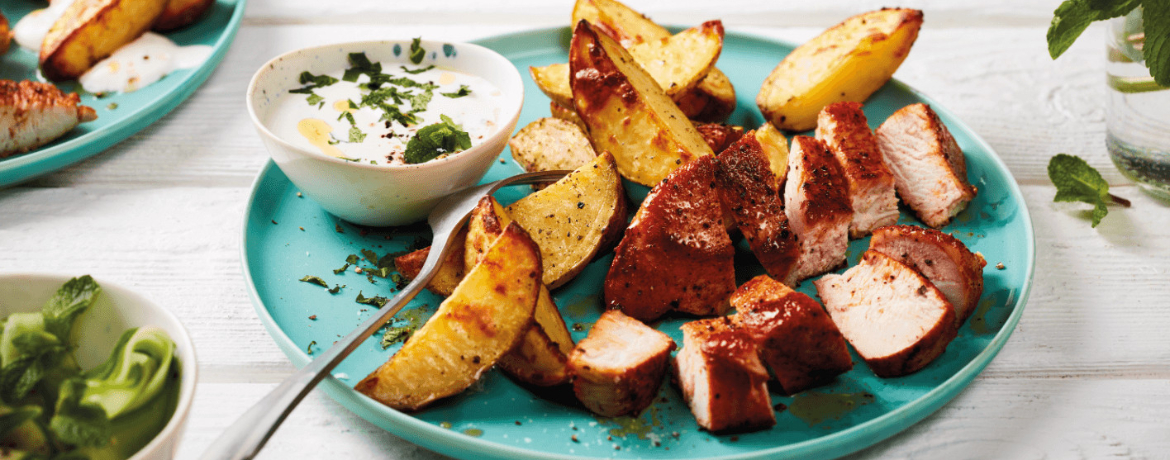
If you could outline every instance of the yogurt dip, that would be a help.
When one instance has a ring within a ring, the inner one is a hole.
[[[350,67],[318,75],[305,72],[300,75],[301,87],[291,88],[277,100],[264,123],[276,136],[296,146],[345,160],[376,165],[397,165],[423,162],[457,153],[480,144],[499,128],[501,112],[505,99],[500,89],[481,77],[442,67],[369,62],[363,53],[354,53],[350,55]]]

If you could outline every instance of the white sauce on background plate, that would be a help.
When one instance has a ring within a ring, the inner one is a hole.
[[[211,55],[213,47],[204,45],[179,46],[164,36],[151,32],[147,32],[136,40],[122,47],[109,57],[99,62],[78,79],[85,91],[93,93],[118,92],[133,92],[159,80],[174,70],[198,67]]]
[[[404,164],[403,155],[408,142],[420,128],[441,122],[440,115],[445,115],[469,134],[472,147],[479,145],[498,128],[501,109],[504,100],[503,93],[491,83],[478,76],[438,67],[416,74],[410,74],[402,70],[399,63],[382,62],[382,73],[398,77],[406,77],[418,83],[433,83],[438,85],[425,111],[414,113],[421,122],[411,126],[381,120],[384,111],[364,106],[354,110],[349,107],[349,100],[360,106],[365,91],[358,84],[369,82],[368,75],[361,75],[355,83],[342,80],[343,69],[326,74],[339,80],[332,85],[313,89],[314,93],[323,98],[323,102],[315,105],[307,104],[308,94],[285,92],[274,104],[265,121],[268,128],[285,141],[305,149],[320,151],[331,156],[356,160],[366,164]],[[356,125],[366,136],[361,143],[348,143],[351,124],[342,114],[351,111]],[[439,93],[457,93],[464,84],[472,91],[464,97],[452,98]],[[405,100],[399,105],[401,113],[408,113],[412,104]],[[398,88],[402,91],[423,92],[421,88]],[[408,69],[415,70],[424,66],[408,65]]]
[[[41,9],[30,12],[17,22],[13,28],[14,39],[21,47],[39,54],[43,40],[57,19],[61,17],[65,11],[75,0],[53,0],[48,8]]]

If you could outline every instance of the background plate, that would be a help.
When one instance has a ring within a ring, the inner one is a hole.
[[[73,81],[56,84],[63,91],[80,93],[82,104],[95,108],[98,120],[80,125],[59,139],[32,152],[0,160],[0,187],[4,187],[60,169],[94,155],[138,132],[170,112],[194,92],[207,78],[224,57],[238,29],[243,16],[246,0],[217,0],[207,15],[193,25],[164,35],[179,45],[208,45],[214,47],[212,55],[199,67],[175,71],[153,84],[132,93],[115,93],[100,99],[81,89],[80,85]],[[37,70],[37,53],[21,48],[14,41],[9,52],[0,56],[0,79],[40,81]],[[43,0],[14,0],[3,2],[2,11],[13,27],[26,13],[46,6]]]
[[[978,197],[945,229],[987,258],[984,294],[975,312],[943,355],[917,374],[895,379],[878,379],[855,354],[855,368],[830,385],[789,397],[773,396],[773,403],[786,405],[773,429],[735,436],[716,436],[699,430],[676,388],[665,382],[655,403],[638,417],[597,418],[561,395],[537,395],[493,371],[469,390],[413,415],[393,411],[353,391],[350,387],[389,358],[398,346],[383,350],[376,335],[351,355],[322,386],[333,398],[362,417],[402,437],[439,452],[463,458],[833,458],[869,446],[916,423],[956,396],[990,361],[1007,340],[1022,314],[1034,266],[1033,230],[1022,196],[1007,168],[985,142],[941,107],[932,104],[967,155],[969,177],[980,190]],[[376,278],[376,285],[351,270],[335,275],[347,256],[368,248],[379,255],[430,242],[427,227],[364,229],[340,221],[297,194],[297,190],[271,161],[258,176],[246,214],[242,249],[244,273],[260,319],[293,363],[301,367],[312,358],[306,350],[319,351],[369,317],[371,307],[353,302],[357,294],[391,296],[393,282]],[[739,107],[730,122],[755,127],[763,121],[754,104],[755,91],[768,73],[794,45],[728,31],[719,65],[730,77],[739,92]],[[612,258],[612,252],[593,262],[578,278],[552,293],[577,341],[583,338],[601,312],[600,287]],[[567,61],[568,28],[555,28],[500,36],[477,41],[506,55],[526,75],[528,66]],[[904,105],[932,101],[904,85],[893,81],[874,94],[864,108],[873,126]],[[548,100],[526,76],[526,100],[519,126],[548,115]],[[442,300],[425,291],[393,323],[402,324],[425,321]],[[741,282],[764,272],[741,240],[737,253],[737,278]],[[521,172],[506,150],[485,178],[486,182]],[[669,317],[654,326],[682,344],[678,326],[690,318]],[[297,281],[309,274],[343,287],[335,296],[318,286]],[[528,192],[525,187],[512,187],[496,194],[505,205]],[[849,264],[854,265],[868,244],[868,238],[850,243]],[[901,222],[922,225],[904,211]],[[811,281],[799,290],[815,296]]]

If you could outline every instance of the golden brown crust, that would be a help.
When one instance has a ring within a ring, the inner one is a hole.
[[[803,182],[808,199],[802,204],[807,222],[815,222],[852,214],[852,209],[847,194],[848,186],[839,163],[820,141],[808,136],[794,136],[793,144],[799,143],[808,161],[804,169],[805,178]]]
[[[6,17],[0,12],[0,54],[6,53],[10,45],[12,37],[12,32],[10,29],[9,23]]]
[[[674,171],[647,196],[618,247],[604,284],[605,305],[644,321],[653,321],[671,309],[698,315],[722,314],[728,307],[727,298],[735,289],[734,266],[734,249],[723,225],[723,216],[715,174],[716,165],[713,157],[704,156]]]
[[[638,413],[650,404],[657,393],[670,359],[670,353],[675,347],[675,343],[667,336],[617,311],[611,310],[603,313],[585,338],[574,348],[569,357],[569,369],[573,378],[574,392],[579,400],[591,411],[600,415],[613,416]],[[637,347],[640,359],[629,365],[616,366],[606,360],[617,354],[627,354],[628,347]],[[628,328],[637,329],[640,334],[647,334],[654,339],[652,343],[626,343],[622,337],[629,335],[619,331]]]
[[[698,375],[686,376],[692,378],[706,378],[708,400],[688,401],[694,411],[697,404],[707,405],[707,418],[701,427],[711,432],[724,433],[752,431],[772,427],[775,423],[775,414],[768,397],[765,383],[769,377],[759,358],[756,344],[746,332],[740,329],[726,317],[687,322],[681,326],[686,347],[697,346],[705,372],[692,368],[683,370],[684,359],[676,360],[676,372],[698,372]],[[684,386],[684,397],[696,398],[700,395],[687,394]],[[686,378],[680,374],[678,379]],[[690,361],[691,366],[698,364]]]
[[[965,281],[962,312],[957,318],[957,323],[961,325],[970,315],[982,294],[984,285],[982,270],[987,265],[982,256],[971,252],[964,243],[951,235],[934,229],[907,225],[894,225],[880,228],[875,230],[870,242],[870,249],[879,251],[913,268],[925,276],[928,268],[920,265],[912,253],[895,253],[892,249],[895,245],[896,240],[905,239],[912,244],[920,244],[940,248],[949,256],[961,272],[960,276]],[[921,261],[922,265],[932,265],[936,262],[926,259]]]
[[[893,178],[883,162],[876,138],[870,127],[859,102],[836,102],[826,106],[819,115],[815,138],[822,141],[836,155],[849,182],[850,189],[867,188],[872,183],[893,184]],[[827,128],[831,121],[841,128],[830,132]]]
[[[718,154],[739,140],[744,134],[744,128],[741,126],[737,126],[720,123],[708,123],[696,122],[695,127],[710,147],[712,151]]]
[[[778,181],[771,169],[769,159],[752,131],[717,156],[717,175],[722,205],[730,212],[739,230],[748,241],[753,253],[771,276],[785,280],[795,266],[800,254],[800,248],[795,234],[790,229],[779,190],[774,186]]]
[[[161,32],[165,32],[185,27],[194,23],[204,16],[215,2],[215,0],[168,0],[168,1],[163,11],[154,23],[153,30]]]
[[[107,57],[119,48],[139,37],[152,26],[165,7],[166,0],[78,0],[67,8],[63,15],[52,27],[45,37],[39,57],[41,71],[45,78],[55,81],[75,79],[83,74],[99,61]]]
[[[464,263],[467,227],[463,226],[450,242],[451,246],[446,257],[440,264],[434,276],[428,284],[427,289],[440,296],[449,296],[466,274]],[[409,281],[417,277],[429,255],[430,247],[426,247],[395,258],[395,265],[400,274]]]
[[[836,377],[852,368],[852,361],[844,337],[820,304],[807,295],[794,291],[787,286],[762,274],[742,285],[730,299],[737,311],[732,320],[748,333],[759,347],[760,356],[769,367],[786,393],[791,394],[828,383]]]

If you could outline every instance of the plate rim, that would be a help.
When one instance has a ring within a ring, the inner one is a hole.
[[[1025,259],[1027,267],[1015,306],[999,331],[984,348],[957,372],[920,397],[878,417],[828,435],[781,446],[709,458],[713,460],[738,460],[784,458],[800,458],[807,455],[843,456],[868,448],[915,425],[957,397],[986,367],[1004,346],[1018,324],[1031,293],[1035,269],[1035,235],[1031,216],[1019,184],[996,150],[980,135],[945,107],[918,90],[892,77],[888,83],[913,95],[967,132],[978,147],[989,153],[988,158],[1006,176],[1010,191],[1020,199],[1018,208],[1025,233]],[[445,455],[465,457],[470,454],[521,460],[573,459],[587,460],[610,457],[567,455],[522,448],[467,436],[418,419],[409,414],[389,408],[353,390],[349,385],[330,375],[321,382],[322,388],[339,404],[369,422],[410,442]],[[241,245],[241,267],[249,296],[255,311],[269,335],[295,366],[302,369],[311,359],[278,326],[261,299],[249,268],[248,249],[248,227],[260,189],[276,165],[270,158],[255,177],[243,215]],[[487,36],[468,41],[483,45],[489,41],[555,33],[562,34],[570,28],[561,26],[529,29]],[[767,42],[791,48],[799,46],[789,41],[729,28],[725,33],[746,39]],[[397,428],[393,431],[384,427],[379,421],[389,422]]]
[[[233,0],[235,8],[227,24],[219,33],[219,37],[213,46],[213,53],[198,67],[180,80],[178,86],[138,109],[136,113],[101,130],[92,132],[64,142],[6,159],[0,160],[0,190],[11,187],[64,168],[101,153],[155,123],[183,103],[205,82],[224,59],[242,23],[247,0]]]

